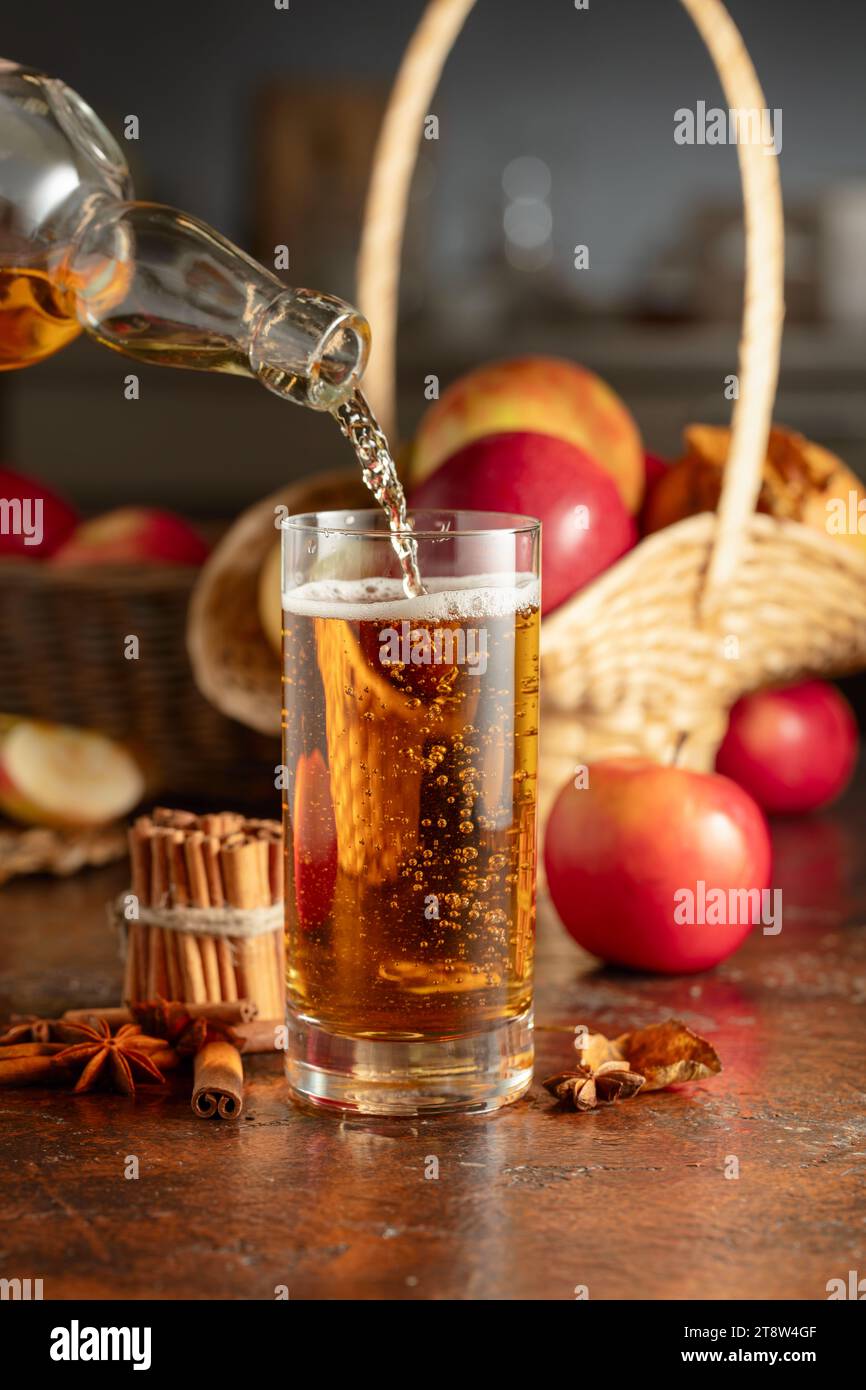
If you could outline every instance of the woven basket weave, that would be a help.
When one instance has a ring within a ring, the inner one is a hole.
[[[739,397],[733,408],[731,445],[718,512],[697,515],[652,536],[542,623],[541,816],[558,789],[580,763],[604,755],[639,754],[697,769],[711,769],[731,704],[744,692],[771,683],[821,674],[839,674],[866,665],[866,562],[857,552],[799,524],[754,513],[776,390],[783,314],[783,220],[778,164],[757,142],[737,145],[743,191],[746,241],[745,301],[739,349]],[[374,347],[364,386],[387,434],[394,435],[396,325],[401,249],[410,182],[424,123],[442,68],[475,0],[431,0],[407,49],[391,95],[374,159],[358,267],[358,303],[372,325]],[[720,0],[680,0],[707,45],[730,108],[766,110],[766,101],[741,37]]]
[[[273,796],[272,762],[275,744],[228,720],[200,695],[193,682],[185,646],[186,609],[197,574],[191,567],[111,567],[62,569],[34,562],[0,561],[0,711],[92,728],[129,743],[142,759],[152,791],[169,790],[194,797],[236,795],[239,774],[243,772],[245,789],[259,776],[249,795]],[[139,638],[139,658],[126,660],[123,645],[131,633]]]

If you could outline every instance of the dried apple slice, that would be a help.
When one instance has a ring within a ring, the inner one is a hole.
[[[146,787],[141,769],[128,751],[116,742],[94,731],[6,716],[0,722],[0,811],[22,823],[57,827],[84,827],[102,824],[126,815],[140,800]]]
[[[775,424],[769,434],[757,510],[775,517],[795,521],[862,550],[866,549],[866,489],[848,467],[834,454],[797,433]],[[699,512],[716,510],[720,496],[725,462],[730,448],[731,430],[722,426],[689,425],[684,432],[686,455],[667,469],[651,489],[643,514],[643,530],[646,535]]]

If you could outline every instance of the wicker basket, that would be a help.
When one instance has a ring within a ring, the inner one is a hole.
[[[756,142],[737,146],[743,188],[746,240],[745,302],[739,352],[740,395],[733,408],[731,446],[718,513],[697,515],[652,536],[543,622],[542,630],[541,812],[580,762],[606,755],[639,753],[699,769],[711,768],[731,703],[747,690],[808,675],[839,674],[866,665],[866,561],[855,551],[797,523],[777,521],[755,512],[777,381],[783,309],[783,221],[778,165]],[[395,435],[395,351],[400,256],[410,181],[425,117],[446,58],[476,0],[431,0],[408,47],[395,83],[375,153],[358,268],[358,303],[372,324],[374,349],[364,386],[387,434]],[[746,49],[721,0],[681,0],[708,47],[730,108],[766,109],[766,102]]]
[[[276,745],[222,716],[195,688],[185,647],[186,610],[197,572],[187,567],[113,567],[58,569],[32,562],[3,561],[0,565],[0,711],[97,729],[130,744],[142,759],[153,791],[162,789],[198,797],[236,797],[240,774],[251,796],[273,796],[273,764]],[[130,633],[139,637],[139,659],[126,659],[123,646]]]
[[[259,577],[270,552],[280,543],[275,521],[279,508],[284,515],[365,505],[370,501],[359,470],[338,470],[304,482],[288,485],[245,510],[216,547],[201,571],[189,608],[186,645],[199,691],[221,712],[264,735],[279,736],[281,724],[281,692],[278,656],[264,632],[259,615]],[[267,768],[273,794],[273,762]]]

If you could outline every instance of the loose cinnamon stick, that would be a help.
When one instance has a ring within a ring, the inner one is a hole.
[[[67,1044],[61,1042],[30,1042],[10,1044],[0,1047],[0,1062],[6,1062],[28,1057],[50,1056],[62,1050]]]
[[[73,1075],[73,1070],[65,1065],[58,1065],[53,1055],[35,1055],[4,1060],[0,1056],[0,1087],[18,1088],[33,1085],[61,1084],[70,1080]]]
[[[224,1040],[220,1039],[205,1044],[194,1058],[194,1084],[191,1104],[194,1113],[203,1118],[218,1116],[224,1119],[235,1119],[241,1114],[243,1107],[243,1066],[238,1049]]]
[[[123,1006],[117,1007],[98,1007],[67,1010],[62,1014],[62,1021],[71,1024],[89,1024],[95,1021],[104,1020],[112,1029],[135,1020],[130,1008]]]
[[[240,1023],[232,1030],[243,1039],[241,1050],[244,1055],[251,1054],[271,1053],[277,1051],[277,1029],[284,1026],[284,1018],[266,1019],[255,1019],[248,1023]]]
[[[242,998],[235,1001],[218,1003],[185,1003],[184,1007],[190,1018],[205,1017],[232,1025],[250,1020],[251,1015],[255,1019],[255,1007],[252,1001]],[[135,1021],[135,1016],[131,1009],[124,1007],[93,1007],[68,1010],[62,1015],[62,1020],[67,1023],[88,1023],[102,1019],[112,1028]]]

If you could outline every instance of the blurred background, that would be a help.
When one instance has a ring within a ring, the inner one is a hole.
[[[404,260],[400,362],[400,432],[408,435],[424,407],[424,377],[435,372],[443,386],[475,362],[526,351],[557,353],[585,362],[609,380],[634,411],[650,449],[673,456],[685,422],[727,420],[723,378],[734,369],[742,257],[740,197],[734,148],[676,146],[673,136],[676,108],[723,104],[708,56],[675,0],[593,0],[589,11],[577,11],[569,0],[480,2],[455,50],[433,105],[440,138],[425,141],[416,174]],[[70,6],[34,0],[5,16],[4,55],[61,77],[84,96],[119,138],[132,166],[138,196],[173,203],[204,218],[272,266],[276,244],[290,247],[289,281],[352,297],[359,219],[370,155],[389,84],[422,6],[421,0],[292,0],[287,12],[264,0],[158,0],[121,12],[112,0]],[[866,323],[865,10],[842,0],[730,0],[772,107],[783,112],[781,161],[788,228],[788,315],[777,418],[832,448],[866,477]],[[123,399],[124,360],[81,339],[37,368],[0,374],[0,443],[5,463],[60,487],[86,514],[133,501],[175,507],[198,519],[227,518],[287,479],[348,460],[330,421],[279,401],[250,382],[139,366],[142,398],[132,406]],[[123,141],[124,117],[139,117],[140,139]],[[573,268],[577,244],[589,247],[589,269]]]

